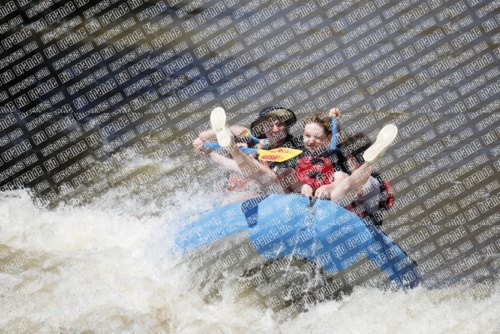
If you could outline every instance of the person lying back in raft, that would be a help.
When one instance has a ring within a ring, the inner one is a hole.
[[[211,140],[217,133],[212,129],[201,132],[199,137],[193,141],[193,145],[198,148],[198,152],[203,156],[210,158],[213,162],[223,167],[232,172],[229,178],[228,190],[245,191],[250,190],[255,194],[257,187],[259,194],[269,194],[273,191],[275,192],[276,183],[294,173],[294,169],[297,163],[298,159],[292,159],[281,163],[275,162],[268,162],[263,165],[256,161],[254,156],[250,156],[251,159],[247,159],[244,155],[239,155],[240,163],[238,164],[235,160],[214,152],[210,149],[203,146],[203,142]],[[293,136],[289,133],[288,129],[296,123],[297,119],[294,113],[290,110],[285,108],[272,106],[273,107],[267,107],[260,111],[257,119],[251,125],[250,130],[239,126],[232,126],[228,127],[231,134],[235,139],[236,145],[240,147],[246,145],[251,148],[251,141],[246,144],[239,143],[236,141],[246,140],[245,134],[250,132],[256,137],[262,139],[256,148],[272,149],[280,147],[295,148],[302,148],[302,138]],[[240,167],[244,168],[247,173],[254,174],[254,178],[258,178],[257,186],[251,182],[251,178],[238,176],[242,171]],[[290,184],[281,191],[287,193],[299,188],[302,184],[295,182],[290,182]],[[223,116],[225,128],[225,112]],[[266,189],[271,186],[273,190]],[[274,173],[269,173],[270,168]]]
[[[225,177],[217,181],[216,188],[226,190],[231,192],[231,196],[230,201],[235,201],[249,197],[255,197],[260,195],[260,191],[254,180],[241,176],[241,173],[237,164],[233,159],[216,152],[211,148],[202,145],[205,142],[210,142],[215,133],[212,129],[209,129],[200,133],[199,137],[193,141],[193,145],[199,154],[227,170]],[[244,136],[247,129],[239,126],[231,126],[230,129],[237,141],[236,145],[241,148],[242,147],[250,148],[254,147],[256,143],[253,142],[248,138]]]
[[[358,216],[375,225],[382,226],[384,213],[382,211],[388,210],[393,206],[394,200],[393,191],[388,181],[378,173],[372,172],[366,183],[356,192],[354,201],[351,206],[351,211],[355,212]],[[341,151],[347,158],[346,166],[348,175],[354,172],[364,164],[363,154],[372,144],[369,138],[362,133],[357,133],[343,141],[341,145]]]

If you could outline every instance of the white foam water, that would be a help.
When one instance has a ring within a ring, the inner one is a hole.
[[[202,295],[186,284],[194,273],[180,265],[180,258],[171,255],[172,237],[191,215],[217,205],[217,199],[209,200],[205,192],[174,191],[165,198],[171,200],[169,205],[162,201],[149,208],[154,214],[144,214],[143,202],[109,195],[116,200],[111,205],[61,206],[55,209],[36,208],[27,190],[0,193],[0,327],[7,333],[93,333],[305,333],[376,333],[384,332],[407,333],[496,333],[500,331],[497,306],[500,301],[500,292],[497,284],[471,294],[471,287],[457,287],[444,291],[419,288],[406,292],[383,292],[371,289],[358,289],[340,301],[329,301],[313,306],[306,312],[281,323],[272,312],[241,305],[237,300],[226,298],[212,304],[205,301]]]

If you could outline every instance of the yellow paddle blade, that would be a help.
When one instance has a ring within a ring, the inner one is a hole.
[[[289,160],[301,154],[304,151],[300,150],[287,148],[275,148],[277,149],[267,150],[258,150],[259,155],[258,159],[263,161],[282,162]]]

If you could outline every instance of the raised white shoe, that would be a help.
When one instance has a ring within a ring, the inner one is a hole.
[[[224,108],[218,107],[211,112],[210,119],[212,129],[215,131],[218,143],[222,147],[229,147],[234,141],[233,136],[226,122],[226,114]]]
[[[367,164],[373,165],[381,158],[382,158],[388,148],[392,144],[398,133],[398,127],[392,124],[388,124],[381,129],[374,144],[369,147],[363,154],[363,158]]]

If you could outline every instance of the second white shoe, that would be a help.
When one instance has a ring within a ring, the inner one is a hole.
[[[392,124],[388,124],[380,131],[374,144],[369,147],[363,154],[363,158],[367,164],[373,165],[381,158],[382,158],[388,148],[392,144],[398,133],[398,127]]]
[[[226,122],[226,114],[224,109],[220,107],[216,107],[211,113],[210,120],[212,129],[214,130],[219,144],[222,147],[230,147],[234,140],[233,136]]]

